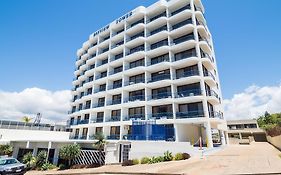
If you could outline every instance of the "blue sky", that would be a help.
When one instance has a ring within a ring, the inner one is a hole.
[[[76,51],[88,37],[92,33],[134,8],[140,5],[148,6],[157,0],[85,0],[81,1],[77,0],[27,0],[23,1],[13,0],[0,0],[0,74],[2,75],[0,79],[0,90],[5,91],[21,91],[26,88],[35,87],[47,89],[52,91],[70,89],[72,88],[71,83],[73,76],[74,66],[76,55]],[[234,1],[226,0],[203,0],[206,10],[206,16],[208,24],[213,36],[224,98],[231,98],[234,94],[239,93],[251,85],[255,84],[259,86],[274,85],[280,84],[281,78],[280,68],[281,62],[281,37],[280,33],[281,29],[280,11],[281,1],[277,0],[266,1],[264,0],[238,0]]]

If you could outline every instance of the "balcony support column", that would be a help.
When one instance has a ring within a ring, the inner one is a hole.
[[[211,129],[211,125],[209,121],[208,122],[203,125],[205,125],[206,139],[207,147],[209,148],[213,148],[212,133]]]

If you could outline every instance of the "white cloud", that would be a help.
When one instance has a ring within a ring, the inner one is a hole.
[[[231,98],[233,99],[228,99],[224,100],[224,104],[225,114],[226,119],[249,119],[256,118],[261,115],[266,111],[270,113],[272,113],[281,112],[281,85],[279,86],[269,86],[261,87],[253,85],[246,89],[242,93],[236,94]]]
[[[44,89],[36,88],[29,88],[19,92],[10,92],[0,91],[0,119],[15,120],[21,120],[22,117],[27,115],[34,118],[38,112],[42,113],[42,122],[61,122],[67,120],[67,112],[70,108],[71,91],[65,90],[52,92]]]

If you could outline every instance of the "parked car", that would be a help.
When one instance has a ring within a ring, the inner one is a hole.
[[[19,162],[17,159],[9,157],[1,157],[0,160],[0,174],[3,175],[24,175],[26,171],[26,165]]]

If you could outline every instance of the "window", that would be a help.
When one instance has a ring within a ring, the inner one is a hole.
[[[173,112],[172,105],[164,105],[160,106],[156,106],[152,107],[152,117],[157,118],[155,119],[166,118],[173,118]]]
[[[83,104],[79,104],[79,111],[82,110],[83,106]]]
[[[107,71],[103,71],[105,72],[101,72],[101,78],[108,76],[107,75]]]
[[[187,58],[192,57],[196,57],[196,52],[195,48],[194,48],[181,52],[175,54],[175,61],[181,60]]]
[[[203,117],[204,117],[203,106],[202,102],[200,102],[198,103],[181,104],[179,106],[179,114],[178,112],[177,117],[186,118]]]
[[[99,98],[98,101],[98,107],[104,106],[105,104],[105,97],[101,98]]]
[[[128,54],[132,54],[136,52],[143,51],[144,51],[144,44],[139,46],[138,46],[131,49],[130,48],[130,53]]]
[[[131,28],[132,27],[140,23],[144,23],[144,19],[139,19],[141,20],[137,21],[136,22],[131,24]]]
[[[164,40],[157,42],[153,44],[151,44],[151,50],[155,49],[162,46],[167,46],[168,44],[168,39],[164,39]]]
[[[196,65],[192,65],[194,66],[191,66],[184,68],[176,70],[176,78],[179,79],[179,78],[192,76],[199,75],[198,66]]]
[[[91,100],[87,100],[89,101],[86,101],[86,104],[85,109],[90,109],[91,107]]]
[[[132,118],[143,118],[144,120],[145,112],[145,107],[138,107],[134,108],[129,108],[129,117]]]
[[[120,117],[121,115],[121,110],[112,110],[111,115],[113,117]]]
[[[185,20],[174,25],[172,27],[173,30],[177,29],[188,24],[192,24],[193,23],[191,18],[186,20]]]
[[[202,94],[201,90],[200,83],[195,83],[193,84],[192,84],[180,86],[177,87],[178,97],[185,97],[189,96],[200,95]]]
[[[153,82],[162,80],[166,79],[170,79],[170,71],[168,68],[167,70],[159,71],[161,72],[152,73],[151,76],[151,81]]]
[[[88,88],[87,91],[87,95],[91,95],[92,93],[92,88]]]
[[[104,36],[104,41],[110,38],[110,35],[109,35],[105,37]]]
[[[131,62],[130,63],[130,69],[133,68],[140,66],[144,66],[144,58],[139,60]]]
[[[169,54],[165,54],[160,56],[152,58],[151,59],[151,65],[152,65],[162,62],[166,61],[169,62]]]
[[[114,68],[114,73],[118,73],[123,71],[123,66],[119,66],[119,67]]]
[[[173,16],[185,10],[190,9],[191,9],[190,4],[187,4],[187,5],[178,9],[171,13],[172,17]]]
[[[112,104],[120,104],[121,102],[121,94],[117,94],[119,95],[113,95],[112,98]]]
[[[90,114],[86,114],[85,113],[84,120],[89,120],[90,116]]]
[[[169,85],[168,87],[164,87],[156,89],[153,89],[152,92],[152,99],[159,99],[171,97],[172,93],[171,95],[171,88]]]
[[[119,135],[120,133],[120,126],[111,126],[110,133],[110,135]]]
[[[96,133],[95,131],[96,134],[101,133],[103,132],[103,128],[101,127],[96,127]]]
[[[122,29],[116,32],[116,34],[122,33],[124,30],[124,28],[122,28]]]
[[[107,63],[108,63],[108,58],[103,60],[102,59],[101,65],[103,65]]]
[[[139,33],[135,35],[134,34],[131,38],[130,36],[130,40],[133,40],[139,37],[144,37],[144,31]]]
[[[168,30],[167,29],[167,25],[165,25],[161,27],[154,30],[150,32],[150,35],[153,35],[162,31]]]
[[[80,94],[80,98],[82,98],[84,96],[84,92],[81,92]]]
[[[82,137],[86,137],[88,132],[88,128],[83,128],[82,133]]]
[[[113,82],[113,89],[117,88],[122,87],[122,79],[118,80],[117,80]]]
[[[144,90],[132,91],[134,92],[129,92],[129,101],[144,100],[145,98],[145,90],[143,89]]]
[[[143,83],[144,83],[145,79],[145,74],[144,73],[142,74],[136,75],[129,78],[129,80],[130,84]]]
[[[106,89],[106,84],[102,84],[102,86],[101,84],[99,88],[100,92],[102,91],[105,91]]]
[[[104,112],[98,112],[97,114],[97,118],[96,122],[101,123],[99,122],[103,122],[104,114]]]
[[[161,13],[151,18],[150,17],[150,22],[151,22],[161,17],[165,16],[166,18],[166,11],[165,11]]]
[[[123,57],[123,52],[115,56],[115,60],[117,60]]]
[[[191,33],[186,35],[173,39],[174,44],[179,44],[186,41],[190,40],[194,40],[194,36],[193,33]]]

